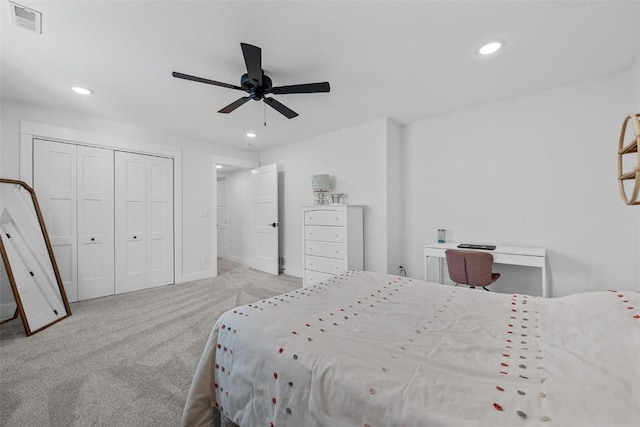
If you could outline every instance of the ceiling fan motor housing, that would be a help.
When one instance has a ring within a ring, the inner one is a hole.
[[[253,100],[262,100],[264,95],[271,92],[272,86],[272,80],[267,76],[263,72],[262,77],[262,86],[258,85],[256,81],[250,79],[247,72],[241,76],[241,87],[250,95]]]

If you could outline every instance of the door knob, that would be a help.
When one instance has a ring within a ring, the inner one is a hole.
[[[89,240],[94,241],[95,241],[95,237],[94,239],[93,237]]]
[[[133,239],[137,239],[137,235],[136,237],[134,234]]]
[[[278,223],[274,223],[276,222],[272,223],[269,225],[275,228],[278,227]]]

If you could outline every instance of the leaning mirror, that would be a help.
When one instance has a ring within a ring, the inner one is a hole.
[[[4,179],[0,179],[0,249],[8,282],[11,288],[16,307],[13,319],[20,317],[27,337],[71,315],[71,311],[57,267],[35,193],[28,185],[21,181]]]

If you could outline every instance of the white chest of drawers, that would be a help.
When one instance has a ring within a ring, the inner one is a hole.
[[[364,269],[363,224],[363,206],[351,205],[329,205],[327,206],[311,206],[303,207],[303,231],[304,269],[303,286],[313,285],[352,269]]]

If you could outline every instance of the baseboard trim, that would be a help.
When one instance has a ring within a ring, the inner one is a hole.
[[[15,302],[10,303],[0,304],[0,319],[5,319],[13,317],[17,306]]]
[[[251,268],[252,267],[251,263],[251,259],[247,258],[230,255],[226,258],[229,261],[237,263]]]
[[[303,270],[301,269],[289,267],[285,267],[283,270],[283,274],[285,274],[296,277],[303,278]]]
[[[182,281],[180,283],[188,282],[192,281],[205,279],[214,277],[213,273],[210,269],[205,271],[190,273],[183,273],[182,277]]]

